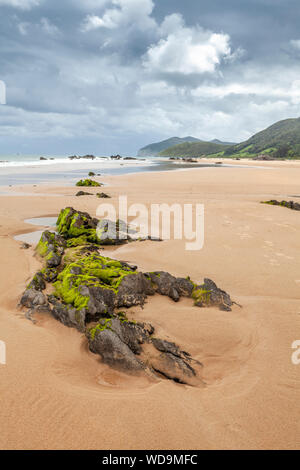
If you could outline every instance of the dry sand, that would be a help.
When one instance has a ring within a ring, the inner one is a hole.
[[[26,285],[41,263],[33,257],[33,250],[21,250],[13,235],[35,229],[23,222],[25,218],[57,215],[62,207],[71,206],[95,214],[99,200],[94,197],[75,198],[76,188],[49,186],[10,188],[11,196],[0,196],[0,248],[1,252],[0,291],[0,339],[7,344],[7,366],[0,365],[0,449],[233,449],[300,448],[300,366],[292,365],[292,342],[300,338],[300,213],[283,208],[263,205],[259,201],[273,198],[300,200],[290,196],[300,196],[300,163],[260,163],[258,168],[243,168],[248,163],[243,162],[239,168],[208,168],[177,172],[142,174],[100,178],[111,185],[104,191],[111,193],[115,204],[119,194],[128,194],[129,202],[160,203],[205,203],[205,246],[200,252],[188,252],[184,250],[185,241],[172,240],[161,243],[137,242],[115,250],[113,256],[137,264],[143,270],[166,270],[178,276],[190,275],[197,282],[208,276],[229,293],[243,308],[235,306],[232,312],[195,308],[187,298],[175,305],[170,299],[159,296],[150,299],[144,310],[132,309],[135,319],[152,321],[160,337],[171,338],[204,364],[204,378],[207,384],[204,388],[190,387],[163,380],[151,381],[145,378],[128,377],[104,366],[99,358],[88,351],[83,335],[62,325],[51,318],[40,316],[37,326],[28,321],[16,306]]]

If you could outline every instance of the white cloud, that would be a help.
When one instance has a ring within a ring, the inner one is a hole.
[[[81,30],[83,32],[88,32],[102,27],[110,29],[114,29],[118,25],[110,15],[105,14],[103,18],[98,17],[100,16],[94,15],[87,15],[82,25]]]
[[[40,0],[0,0],[0,6],[2,5],[9,6],[21,9],[26,10],[39,5],[40,4]]]
[[[120,26],[130,25],[138,29],[147,29],[156,27],[156,23],[154,19],[150,17],[154,7],[153,0],[111,0],[110,3],[113,8],[107,8],[102,17],[95,15],[87,15],[81,28],[82,32],[86,32],[100,28],[114,29]]]
[[[178,15],[171,15],[165,19],[161,26],[160,30],[162,34],[167,33],[167,37],[161,39],[150,47],[147,52],[144,59],[144,64],[147,69],[151,71],[163,73],[178,73],[186,75],[193,74],[211,73],[214,72],[223,59],[229,59],[232,55],[230,44],[230,37],[226,34],[219,34],[204,30],[198,27],[190,28],[184,26],[183,18]]]

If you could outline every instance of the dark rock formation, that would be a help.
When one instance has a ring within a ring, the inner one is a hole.
[[[47,268],[53,268],[59,266],[61,262],[64,251],[66,246],[66,242],[61,236],[49,231],[44,231],[37,247],[37,251],[40,255],[46,259],[46,264]]]
[[[32,308],[40,306],[44,306],[48,304],[47,300],[44,294],[40,291],[36,290],[33,288],[29,288],[27,289],[26,289],[21,299],[20,304],[25,307],[30,308]]]
[[[118,155],[114,155],[110,156],[111,159],[116,160],[121,160],[122,158],[119,154]]]
[[[71,160],[87,159],[94,160],[96,157],[94,155],[90,155],[80,156],[75,155],[67,157]]]
[[[37,272],[32,280],[28,286],[28,289],[34,289],[38,291],[44,291],[42,290],[46,289],[46,285],[44,277],[42,272],[40,271],[38,272]]]
[[[21,249],[22,249],[26,250],[32,247],[31,246],[31,245],[25,242],[23,244],[22,242]]]
[[[167,296],[177,303],[183,297],[193,298],[196,306],[201,307],[217,306],[222,310],[230,310],[233,303],[229,295],[217,287],[213,281],[206,278],[201,286],[193,283],[190,278],[176,277],[167,272],[161,271],[145,273],[139,272],[135,266],[99,254],[99,240],[95,229],[109,230],[110,221],[102,220],[101,223],[87,213],[76,211],[72,208],[62,210],[57,222],[58,234],[44,231],[36,251],[45,259],[45,267],[36,274],[28,286],[20,301],[21,305],[30,309],[27,313],[29,319],[35,313],[51,313],[53,317],[68,327],[73,327],[86,334],[91,351],[101,356],[104,362],[116,368],[135,373],[144,370],[175,381],[192,385],[200,384],[199,372],[201,365],[174,343],[153,337],[154,329],[151,324],[139,324],[128,320],[124,312],[115,312],[121,308],[129,308],[135,306],[143,306],[148,297],[157,294]],[[128,231],[128,226],[120,219],[115,225],[119,235]],[[53,284],[54,292],[46,297],[42,291],[46,289],[48,282]]]
[[[183,351],[174,343],[152,337],[154,330],[153,326],[149,324],[137,324],[126,319],[120,320],[120,318],[114,317],[106,320],[101,320],[99,324],[87,331],[87,336],[89,343],[89,347],[92,352],[100,355],[103,361],[112,367],[128,372],[135,372],[148,369],[148,370],[180,383],[195,385],[201,383],[198,374],[201,364],[197,361],[193,360],[189,354]],[[143,347],[145,343],[150,344],[146,352]],[[159,354],[154,352],[159,350]]]
[[[193,291],[192,296],[195,301],[195,306],[202,307],[218,306],[220,310],[227,311],[231,311],[233,303],[229,295],[224,291],[218,288],[216,284],[212,280],[208,279],[204,279],[204,284],[195,286]]]
[[[84,191],[80,191],[76,193],[76,195],[77,197],[89,195],[93,195],[94,194],[90,193]]]
[[[284,201],[286,200],[280,201],[275,200],[271,200],[269,201],[265,201],[261,203],[266,204],[278,206],[285,207],[293,210],[300,211],[300,204],[296,202],[292,201]]]
[[[102,184],[97,182],[97,181],[89,179],[83,179],[85,180],[81,180],[76,183],[76,186],[81,187],[98,187],[102,186]]]
[[[95,195],[99,198],[111,198],[110,196],[105,193],[101,192],[103,193],[98,193]]]

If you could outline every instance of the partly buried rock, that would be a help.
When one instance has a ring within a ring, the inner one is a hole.
[[[180,350],[180,348],[174,343],[159,339],[153,337],[152,342],[154,346],[161,354],[157,357],[153,359],[151,364],[153,369],[167,378],[180,383],[184,383],[192,385],[198,385],[201,381],[198,374],[203,365],[198,361],[194,360],[189,353]]]
[[[214,282],[208,279],[205,279],[203,285],[197,285],[188,278],[177,278],[166,272],[159,271],[157,272],[146,273],[145,276],[151,281],[151,285],[155,292],[169,297],[177,303],[181,297],[191,297],[194,299],[196,307],[205,307],[216,306],[223,310],[230,311],[233,304],[229,295],[224,291],[218,288]]]
[[[195,286],[193,291],[192,296],[195,302],[195,305],[199,307],[203,307],[218,306],[220,310],[227,311],[231,311],[233,303],[229,295],[224,291],[218,288],[216,284],[212,280],[208,279],[204,279],[204,284]]]
[[[78,197],[83,196],[92,195],[92,193],[89,193],[84,191],[80,191],[76,193],[77,198]]]
[[[92,352],[101,356],[103,361],[107,364],[118,369],[128,372],[133,372],[140,371],[146,368],[145,364],[137,357],[141,352],[141,345],[150,338],[149,329],[145,329],[143,325],[133,323],[125,321],[121,322],[119,318],[115,318],[103,320],[96,326],[87,332],[87,336],[89,343],[89,347]]]
[[[105,193],[101,192],[102,193],[98,193],[95,195],[99,198],[111,198],[111,196],[110,196]]]
[[[104,362],[114,368],[128,372],[135,373],[147,369],[153,373],[155,373],[177,382],[193,385],[197,385],[202,382],[198,374],[202,365],[197,361],[193,360],[189,354],[180,350],[177,345],[160,339],[152,338],[155,329],[149,324],[143,324],[131,322],[123,318],[114,317],[109,319],[101,320],[99,324],[87,331],[87,335],[90,350],[95,354],[99,354]],[[147,343],[149,345],[146,351],[142,346]]]
[[[166,272],[159,271],[157,272],[146,273],[146,275],[151,281],[152,286],[155,291],[162,295],[168,296],[177,303],[179,301],[181,296],[191,297],[194,288],[194,284],[188,279],[181,278],[177,278]]]
[[[31,246],[31,245],[25,242],[23,244],[22,242],[21,249],[22,249],[26,250],[32,247]]]

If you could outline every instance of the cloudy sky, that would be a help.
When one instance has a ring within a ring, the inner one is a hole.
[[[174,136],[192,135],[205,140],[217,139],[240,141],[280,119],[300,116],[300,0],[126,0],[0,0],[0,78],[7,86],[7,105],[0,105],[0,153],[86,154],[135,154],[138,148],[151,142]]]

